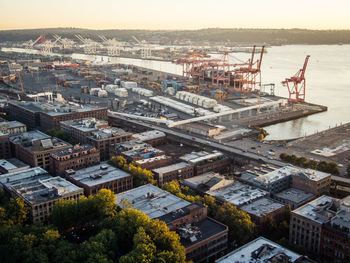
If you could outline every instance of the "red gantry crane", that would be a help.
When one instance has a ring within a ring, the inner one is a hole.
[[[287,78],[283,81],[282,82],[283,86],[287,87],[289,92],[289,101],[292,102],[304,102],[305,100],[305,90],[306,86],[305,81],[305,73],[308,62],[310,55],[307,55],[302,69],[299,70],[295,75],[290,78]]]

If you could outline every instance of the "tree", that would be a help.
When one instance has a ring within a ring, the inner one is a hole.
[[[49,129],[51,130],[46,130],[46,132],[45,133],[53,137],[55,137],[67,142],[73,145],[77,144],[77,142],[68,134],[63,130],[59,129]]]
[[[228,226],[229,230],[229,234],[228,237],[230,242],[235,241],[239,244],[243,244],[250,240],[254,234],[255,228],[255,224],[251,220],[250,216],[245,212],[238,209],[230,203],[226,203],[220,206],[219,206],[217,210],[213,212],[213,217],[220,222]]]
[[[19,198],[10,198],[9,202],[8,203],[5,208],[1,209],[0,218],[3,224],[7,226],[11,226],[17,224],[22,224],[26,222],[28,220],[29,216],[28,217],[30,208],[25,204],[23,200]]]

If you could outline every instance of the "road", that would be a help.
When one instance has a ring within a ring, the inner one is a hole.
[[[110,113],[107,115],[112,118],[121,119],[128,122],[143,126],[146,128],[156,129],[165,133],[182,139],[183,140],[193,141],[195,143],[199,144],[225,152],[241,158],[262,163],[266,163],[271,164],[278,166],[283,166],[287,164],[278,160],[272,160],[262,155],[250,152],[234,147],[220,143],[208,140],[208,139],[201,138],[197,136],[191,135],[160,126],[139,121],[132,120],[121,116],[117,116]]]

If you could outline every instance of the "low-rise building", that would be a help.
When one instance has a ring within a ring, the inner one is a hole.
[[[223,188],[228,185],[233,184],[234,180],[225,179],[224,177],[217,173],[211,172],[207,172],[207,173],[197,176],[183,180],[182,184],[189,187],[197,192],[201,194],[205,194],[209,192],[210,191],[214,191],[218,189]]]
[[[12,154],[12,152],[9,139],[9,135],[4,133],[1,133],[0,131],[0,158],[5,159],[11,158]]]
[[[207,208],[202,205],[194,203],[192,204],[155,186],[148,184],[125,192],[117,195],[116,203],[123,208],[130,207],[141,211],[153,219],[158,219],[166,222],[170,229],[177,232],[180,236],[180,242],[185,247],[186,253],[186,258],[195,262],[212,262],[221,253],[227,248],[227,240],[228,230],[227,226],[207,217]]]
[[[310,169],[302,169],[292,175],[292,187],[295,188],[311,193],[317,196],[324,194],[330,189],[331,181],[331,174],[326,173]]]
[[[100,157],[101,161],[103,161],[107,160],[111,157],[110,154],[110,149],[111,145],[115,145],[118,143],[124,142],[129,140],[132,138],[132,134],[121,129],[112,127],[108,127],[110,128],[102,128],[96,131],[91,132],[91,133],[87,138],[87,143],[92,145],[97,148],[100,152]]]
[[[271,262],[275,263],[279,262],[288,263],[292,263],[303,262],[298,260],[303,258],[302,256],[282,246],[263,237],[258,237],[258,238],[246,244],[215,261],[217,263],[254,263]]]
[[[91,117],[87,118],[86,118],[74,120],[63,121],[60,123],[61,127],[62,131],[63,130],[76,141],[83,144],[88,142],[87,141],[87,136],[89,136],[92,132],[97,131],[101,128],[108,128],[109,126],[107,121],[106,120],[102,120]]]
[[[290,165],[288,165],[278,168],[266,165],[261,166],[252,168],[248,170],[241,175],[240,180],[265,190],[270,192],[272,194],[278,193],[291,187],[319,196],[329,190],[331,182],[331,175],[326,173],[310,169],[307,169]]]
[[[248,213],[251,217],[253,222],[254,222],[258,225],[260,225],[264,224],[267,220],[268,219],[273,219],[277,221],[278,221],[284,216],[287,211],[287,205],[283,204],[268,197],[264,197],[253,201],[250,203],[240,207],[240,209]]]
[[[170,156],[164,155],[160,155],[162,156],[150,157],[152,158],[143,159],[135,161],[141,168],[149,170],[158,168],[169,165],[172,163],[172,159]]]
[[[315,255],[319,255],[321,251],[321,238],[322,226],[330,221],[330,219],[334,217],[340,205],[340,200],[324,195],[296,209],[291,212],[290,221],[290,226],[289,241],[292,245],[303,248],[307,251]]]
[[[151,146],[145,148],[136,150],[130,150],[121,152],[120,155],[122,156],[129,162],[151,158],[153,157],[165,155],[165,152],[159,149],[158,149]]]
[[[21,180],[34,176],[44,175],[48,175],[48,172],[40,167],[36,167],[32,168],[29,168],[27,169],[14,172],[3,174],[0,175],[0,185],[2,188],[3,184],[8,183],[15,181]]]
[[[116,145],[111,145],[111,151],[110,155],[112,156],[116,156],[121,154],[122,152],[131,151],[135,151],[145,149],[152,146],[150,144],[143,142],[137,139],[132,139],[127,141],[115,144]]]
[[[76,170],[88,167],[100,163],[100,152],[94,146],[85,144],[86,145],[75,145],[74,147],[58,151],[51,153],[50,160],[50,171],[52,175],[61,176],[63,177],[65,175],[65,171],[69,169],[74,169]]]
[[[10,158],[12,159],[6,159],[8,160],[2,159],[0,161],[0,173],[3,174],[15,172],[25,170],[30,168],[30,166],[15,158]]]
[[[346,200],[340,207],[333,218],[323,226],[321,237],[321,248],[320,253],[322,258],[327,262],[334,262],[345,263],[350,262],[350,203]]]
[[[162,185],[173,180],[183,180],[194,176],[194,166],[184,162],[180,162],[180,163],[173,164],[168,166],[161,167],[156,169],[151,170],[154,174],[155,178],[158,182],[158,185]]]
[[[101,163],[101,164],[78,170],[70,170],[72,169],[66,171],[66,178],[73,183],[83,188],[86,196],[92,195],[97,193],[101,189],[105,188],[110,190],[115,193],[119,193],[133,188],[133,178],[130,174],[112,166],[106,163]]]
[[[213,171],[214,172],[219,172],[226,173],[230,170],[231,162],[230,158],[229,158],[222,153],[218,151],[215,150],[210,153],[206,152],[207,151],[193,152],[180,157],[179,159],[188,163],[194,166],[195,168],[195,175],[205,174],[204,173]]]
[[[298,189],[292,188],[290,188],[276,194],[274,194],[274,199],[291,207],[291,209],[295,209],[309,202],[315,198],[315,195],[303,191]]]
[[[27,129],[26,125],[20,122],[16,121],[3,121],[5,122],[0,122],[0,131],[1,133],[5,133],[10,135],[22,133],[27,131]]]
[[[102,108],[89,105],[77,105],[54,102],[38,103],[40,102],[11,101],[8,104],[9,112],[11,117],[27,125],[30,129],[37,128],[43,131],[54,128],[59,130],[60,126],[60,122],[63,121],[92,117],[98,119],[107,120],[107,108]]]
[[[212,196],[219,201],[223,203],[226,202],[230,203],[235,206],[239,207],[246,204],[250,203],[258,199],[269,196],[269,193],[261,189],[236,181],[228,185],[221,188],[215,189],[216,190],[205,192]]]
[[[5,190],[9,192],[12,196],[21,198],[30,208],[30,213],[33,223],[38,222],[43,222],[50,216],[53,207],[56,202],[63,199],[69,199],[78,200],[83,193],[83,189],[78,187],[75,185],[60,177],[53,177],[43,172],[38,176],[36,170],[31,170],[29,175],[24,173],[24,177],[20,178],[17,173],[17,180],[11,180],[3,184]],[[41,169],[40,167],[35,169]]]
[[[151,144],[149,145],[156,146],[162,144],[166,142],[167,138],[165,133],[157,130],[150,130],[152,131],[141,132],[143,133],[138,133],[133,135],[134,138],[146,143]]]
[[[292,166],[285,166],[277,169],[272,167],[259,166],[261,167],[255,167],[243,173],[239,180],[241,180],[252,185],[269,192],[272,194],[280,192],[290,187],[291,173],[294,171]]]
[[[31,131],[18,135],[14,135],[10,137],[10,141],[13,145],[16,153],[16,158],[34,167],[39,166],[45,169],[49,170],[50,162],[50,157],[51,153],[61,150],[67,149],[73,147],[66,142],[54,137],[48,135],[39,131],[35,130],[36,131]]]

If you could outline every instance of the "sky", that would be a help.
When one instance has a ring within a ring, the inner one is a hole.
[[[222,0],[86,0],[0,0],[0,30],[63,27],[70,27],[94,29],[182,29],[221,28],[295,28],[318,29],[350,29],[350,0]]]

